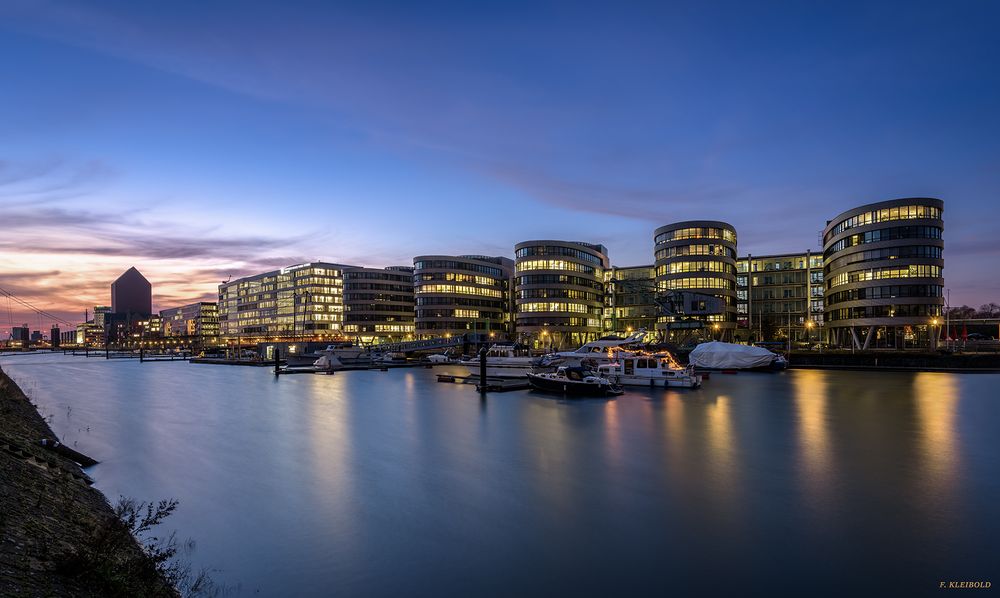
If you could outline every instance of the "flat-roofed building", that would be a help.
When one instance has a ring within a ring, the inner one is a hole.
[[[516,328],[518,336],[536,348],[574,348],[603,336],[605,299],[605,272],[610,266],[608,252],[603,245],[583,242],[552,240],[531,240],[515,245],[515,286]]]
[[[605,271],[605,291],[604,328],[605,333],[622,336],[643,329],[653,333],[660,310],[655,302],[656,288],[655,265],[650,265],[622,267],[613,266]]]
[[[672,304],[678,306],[674,313],[659,316],[657,328],[663,331],[667,340],[677,342],[689,337],[734,338],[737,325],[736,279],[737,235],[734,226],[724,222],[705,220],[678,222],[657,228],[654,232],[654,252],[658,292],[663,295],[673,296]]]
[[[286,340],[320,340],[343,339],[344,306],[343,297],[344,265],[322,262],[311,262],[242,278],[222,284],[219,288],[219,312],[220,334],[223,339],[244,342]]]
[[[508,257],[475,255],[425,255],[414,257],[413,286],[415,301],[415,334],[422,339],[458,335],[477,334],[496,339],[509,338],[512,333],[511,308],[511,279],[515,262]]]
[[[829,221],[823,232],[824,249],[825,313],[828,340],[838,346],[852,346],[858,349],[883,347],[934,346],[939,335],[944,301],[943,201],[932,198],[903,198],[864,205],[844,212]]]
[[[391,342],[412,339],[415,332],[414,323],[414,287],[413,280],[414,268],[410,266],[392,266],[384,268],[344,267],[344,315],[343,332],[348,336],[360,339],[363,343],[374,343]]]
[[[177,342],[197,348],[202,348],[217,345],[219,341],[220,332],[218,306],[217,302],[197,302],[183,306],[159,311],[160,324],[163,339]]]
[[[808,250],[800,253],[742,257],[737,260],[737,312],[739,327],[736,333],[736,340],[753,342],[768,341],[818,341],[822,339],[823,315],[823,260],[821,252]]]

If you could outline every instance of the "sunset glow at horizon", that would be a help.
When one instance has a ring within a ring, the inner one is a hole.
[[[512,255],[515,243],[529,239],[569,239],[604,244],[615,266],[653,264],[653,230],[682,220],[722,220],[737,228],[739,255],[821,251],[818,235],[830,217],[863,204],[904,197],[936,197],[944,200],[945,278],[952,306],[1000,302],[1000,283],[995,274],[1000,180],[1000,41],[993,30],[1000,6],[914,3],[905,11],[873,4],[821,6],[672,3],[668,6],[458,3],[279,6],[250,3],[0,2],[0,114],[0,287],[72,323],[83,321],[85,311],[110,302],[110,282],[133,265],[152,283],[154,311],[217,298],[219,282],[311,260],[374,267],[411,264],[414,255]],[[46,331],[53,323],[0,296],[0,339],[21,324]]]

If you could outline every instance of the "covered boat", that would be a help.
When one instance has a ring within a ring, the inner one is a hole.
[[[698,344],[689,355],[689,363],[695,367],[709,369],[784,369],[786,363],[784,357],[776,354],[765,348],[717,341]]]

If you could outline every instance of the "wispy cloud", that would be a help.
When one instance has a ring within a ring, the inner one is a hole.
[[[42,309],[74,322],[80,319],[83,309],[109,302],[109,284],[129,266],[136,265],[154,284],[154,307],[163,308],[180,303],[209,299],[217,294],[217,285],[223,280],[271,269],[306,260],[307,246],[319,243],[325,236],[317,232],[297,234],[294,240],[256,235],[235,234],[210,224],[189,224],[164,217],[151,208],[124,213],[98,209],[83,209],[66,198],[92,197],[95,185],[102,184],[111,169],[94,162],[76,163],[61,159],[16,162],[0,160],[0,221],[5,229],[0,238],[0,286]],[[23,322],[44,326],[50,322],[36,323],[37,316],[13,304],[1,306],[0,331]]]

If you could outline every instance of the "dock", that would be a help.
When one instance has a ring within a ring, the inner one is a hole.
[[[501,392],[519,390],[524,390],[530,388],[527,378],[511,378],[487,377],[485,391],[488,392]],[[475,385],[480,392],[484,390],[480,386],[480,380],[479,376],[461,376],[438,374],[436,379],[440,383],[450,383]]]

